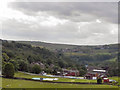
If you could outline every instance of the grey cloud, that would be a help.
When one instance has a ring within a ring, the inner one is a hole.
[[[97,18],[101,18],[113,23],[117,23],[117,18],[118,20],[117,16],[119,14],[117,14],[118,12],[117,7],[118,9],[117,5],[117,1],[116,3],[114,2],[105,2],[101,3],[95,2],[96,3],[90,2],[92,3],[88,2],[84,2],[86,3],[80,2],[68,2],[70,3],[66,2],[67,3],[63,2],[64,3],[60,2],[59,3],[57,2],[44,2],[46,3],[40,2],[18,2],[14,3],[16,2],[12,3],[11,2],[10,7],[11,7],[15,9],[17,9],[25,13],[26,14],[33,15],[37,15],[37,12],[46,12],[51,15],[61,18],[64,18],[79,22],[84,20],[87,21],[92,20]],[[87,19],[84,19],[80,18],[82,14],[87,14],[92,16],[93,14],[93,18],[87,17],[85,18]]]
[[[5,37],[17,39],[28,40],[37,40],[51,42],[67,43],[76,44],[98,44],[111,43],[116,42],[116,33],[115,36],[110,34],[110,29],[106,27],[110,27],[109,26],[108,24],[105,25],[104,23],[100,25],[95,23],[90,25],[85,26],[80,29],[80,33],[78,27],[78,26],[79,25],[74,22],[68,22],[63,25],[59,25],[52,27],[43,26],[38,23],[36,23],[36,27],[34,27],[34,25],[31,21],[31,24],[27,24],[23,22],[20,22],[14,19],[10,19],[3,22],[3,36]],[[98,35],[93,34],[95,33],[98,33]],[[102,35],[102,36],[100,35],[101,33]]]
[[[7,19],[2,22],[3,24],[3,35],[5,39],[10,39],[31,40],[35,40],[51,42],[65,43],[76,44],[98,44],[113,43],[117,42],[117,33],[111,34],[111,30],[117,28],[117,7],[117,3],[78,3],[79,2],[75,3],[71,2],[72,3],[47,3],[39,2],[35,3],[35,2],[30,3],[26,2],[15,2],[9,4],[9,7],[18,11],[20,11],[24,13],[27,18],[24,19],[24,15],[23,14],[23,18],[18,18],[20,19],[15,18],[11,19]],[[54,20],[49,22],[48,18],[47,17],[51,16],[56,17],[55,19],[55,23],[58,22],[60,21],[58,20],[68,20],[67,22],[63,24],[57,23],[57,25],[50,26],[45,25],[45,26],[40,24],[45,21],[49,23],[54,23]],[[86,22],[89,24],[87,24],[82,27],[80,23],[84,23],[82,22]],[[97,19],[101,20],[101,23],[98,22],[97,24],[96,20]],[[116,25],[114,28],[111,28],[111,25]],[[32,16],[33,19],[31,19],[27,16]],[[45,17],[43,20],[41,16]],[[80,24],[80,28],[78,28],[79,24]],[[28,22],[30,23],[25,23]],[[57,21],[56,19],[57,17]]]

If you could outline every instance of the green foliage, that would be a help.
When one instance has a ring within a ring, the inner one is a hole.
[[[8,61],[11,63],[12,63],[15,69],[15,71],[17,71],[19,67],[18,64],[18,62],[17,61],[12,59],[13,60]]]
[[[4,61],[9,61],[9,57],[6,53],[2,53],[2,57]]]
[[[118,74],[119,70],[118,72],[119,68],[119,63],[117,62],[105,61],[106,62],[102,62],[98,65],[105,68],[102,69],[106,68],[104,69],[107,69],[108,73],[108,76],[118,76],[119,72]]]
[[[24,71],[31,72],[32,70],[31,64],[32,65],[34,65],[36,63],[42,63],[43,67],[42,69],[43,69],[49,73],[53,74],[54,68],[54,66],[58,66],[59,70],[61,68],[67,68],[71,67],[71,68],[76,65],[76,62],[67,57],[62,54],[64,53],[55,53],[45,48],[35,47],[30,46],[32,45],[25,44],[14,42],[8,41],[10,42],[6,41],[3,41],[3,50],[4,58],[3,63],[9,62],[13,63],[13,64],[15,68],[15,70]],[[7,58],[9,54],[9,56],[11,57]],[[19,65],[16,65],[17,64]],[[56,69],[55,70],[56,72]]]
[[[108,60],[112,58],[112,55],[110,54],[96,54],[94,57],[95,60],[101,61]]]
[[[79,68],[80,76],[83,76],[88,72],[82,69],[80,69]]]
[[[17,65],[16,67],[14,63],[18,63],[18,70],[23,71],[31,72],[32,68],[31,65],[33,65],[36,63],[40,63],[40,67],[45,71],[52,74],[57,70],[53,68],[56,66],[60,69],[59,70],[62,68],[71,69],[77,69],[79,70],[81,75],[83,76],[86,72],[86,70],[82,68],[81,69],[81,65],[85,65],[87,64],[91,66],[106,67],[108,68],[108,72],[110,76],[116,76],[117,74],[118,67],[116,67],[116,61],[118,61],[119,59],[117,60],[117,57],[120,53],[118,53],[118,45],[114,44],[115,45],[109,45],[91,46],[82,46],[70,45],[52,44],[40,42],[25,42],[7,41],[3,40],[2,46],[3,50],[2,51],[3,57],[2,59],[3,67],[5,63],[9,62],[13,63],[16,71],[17,69]],[[13,60],[16,62],[11,62],[11,60]]]
[[[9,78],[13,78],[14,76],[14,67],[12,63],[6,63],[4,67],[3,72],[4,77]]]
[[[102,78],[99,78],[98,76],[97,80],[97,84],[102,84]]]
[[[39,74],[41,71],[40,66],[36,64],[32,67],[32,72],[36,74]]]
[[[48,68],[47,67],[44,71],[50,74],[52,73],[52,69]]]
[[[29,63],[31,63],[35,60],[34,59],[30,54],[27,59]]]
[[[20,60],[19,62],[18,60],[19,68],[18,70],[23,71],[28,71],[28,63],[26,61],[22,60]]]
[[[60,60],[59,59],[58,64],[61,68],[64,68],[65,66],[64,62]]]
[[[10,58],[14,58],[15,56],[15,55],[12,51],[8,51],[7,54]]]
[[[52,61],[51,59],[47,59],[46,63],[49,65],[53,62]]]

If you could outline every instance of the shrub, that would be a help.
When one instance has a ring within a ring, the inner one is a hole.
[[[18,70],[23,71],[28,71],[28,63],[26,61],[22,60],[20,60],[19,62],[18,60],[19,68]]]
[[[102,84],[102,78],[98,78],[97,80],[97,84]]]
[[[38,74],[42,71],[41,70],[39,65],[35,64],[32,68],[32,73]]]
[[[15,60],[10,60],[9,62],[13,64],[15,71],[17,71],[19,67],[17,61]]]
[[[12,63],[6,63],[3,69],[3,73],[4,77],[9,78],[13,78],[14,76],[14,71],[15,73],[14,67]]]

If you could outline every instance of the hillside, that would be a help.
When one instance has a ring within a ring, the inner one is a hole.
[[[72,69],[76,69],[80,71],[82,76],[83,75],[84,75],[86,71],[85,66],[87,64],[90,66],[95,66],[99,67],[108,68],[109,74],[112,75],[117,75],[118,63],[117,65],[118,49],[118,45],[116,44],[106,45],[88,46],[69,45],[61,44],[56,44],[40,42],[20,41],[11,41],[3,40],[2,43],[2,50],[4,62],[14,62],[10,60],[14,60],[16,64],[15,65],[16,69],[20,70],[21,71],[25,71],[32,72],[32,67],[36,64],[40,65],[41,69],[47,72],[48,73],[52,73],[52,74],[62,70],[62,68]],[[24,64],[26,68],[22,68],[20,64]],[[6,57],[7,55],[8,59],[6,61]],[[19,66],[16,66],[17,65]]]
[[[18,43],[14,41],[9,41],[3,40],[2,42],[2,46],[3,62],[3,67],[6,62],[11,62],[15,65],[15,69],[18,70],[23,71],[32,72],[32,67],[37,64],[38,65],[40,66],[42,72],[43,71],[44,71],[48,73],[57,73],[55,72],[60,71],[63,69],[61,68],[74,69],[79,69],[81,68],[79,64],[78,66],[77,63],[69,58],[69,57],[64,56],[62,53],[54,52],[51,51],[45,48],[36,47],[32,47],[31,45],[20,43]]]
[[[63,44],[59,44],[49,43],[37,41],[17,41],[18,43],[31,44],[33,46],[45,47],[50,50],[62,49],[66,49],[67,48],[71,49],[76,47],[76,45],[71,45]]]
[[[95,45],[91,46],[83,45],[74,45],[60,44],[46,43],[42,42],[26,41],[20,41],[19,43],[31,44],[31,45],[35,47],[36,46],[42,47],[42,48],[44,47],[54,52],[62,53],[66,56],[70,58],[70,59],[74,61],[79,65],[83,65],[83,66],[87,64],[88,66],[103,67],[101,68],[106,69],[107,67],[107,70],[109,74],[109,75],[114,76],[118,75],[118,55],[119,57],[118,51],[119,47],[118,49],[118,44],[102,45]]]
[[[93,49],[97,51],[100,51],[104,49],[105,50],[110,51],[117,50],[118,49],[118,45],[117,44],[103,45],[76,45],[62,44],[49,43],[37,41],[17,41],[18,43],[31,44],[33,46],[44,47],[50,50],[54,50],[53,51],[57,50],[61,50],[66,51],[64,50],[68,51],[72,51],[71,50],[74,52],[79,52],[81,50],[85,50],[83,51],[88,50],[92,49],[93,51]]]
[[[115,61],[116,58],[118,53],[118,46],[117,44],[105,45],[97,45],[91,46],[81,45],[77,46],[79,45],[75,45],[59,44],[47,43],[43,42],[29,41],[16,41],[19,43],[29,44],[35,47],[37,46],[38,47],[42,47],[42,48],[44,47],[54,52],[57,52],[62,53],[66,56],[70,57],[70,58],[79,62],[84,61],[93,62],[97,61],[101,61],[102,59],[102,61],[114,59],[113,61]]]

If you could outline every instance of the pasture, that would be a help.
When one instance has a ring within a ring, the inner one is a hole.
[[[5,88],[117,88],[117,86],[107,85],[99,85],[85,84],[66,84],[58,83],[60,84],[56,83],[49,83],[41,82],[31,81],[21,80],[7,79],[3,78],[2,83],[2,87]]]
[[[10,79],[2,78],[2,87],[5,88],[118,88],[118,86],[110,85],[105,85],[103,84],[99,85],[95,84],[96,85],[92,84],[73,84],[57,83],[48,83],[44,82],[30,81],[24,80]],[[92,82],[96,82],[96,80],[92,80],[78,79],[73,79],[63,78],[59,78],[58,82],[86,82],[86,83],[90,82],[88,83]],[[18,77],[29,78],[29,79],[33,78],[37,77],[35,78],[39,78],[41,77],[46,78],[46,76],[30,75],[19,72],[15,74],[15,77]],[[111,77],[109,78],[118,80],[117,77]]]

